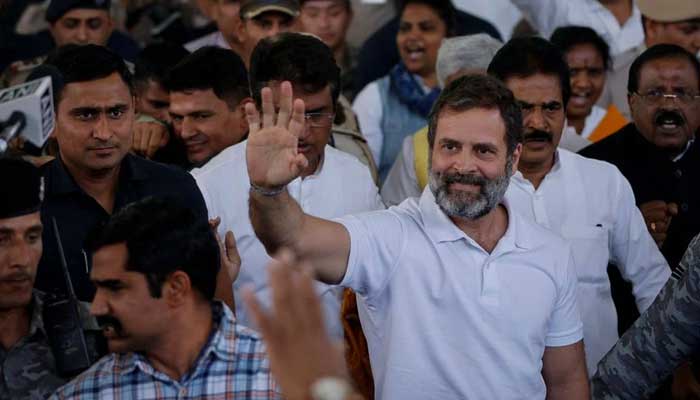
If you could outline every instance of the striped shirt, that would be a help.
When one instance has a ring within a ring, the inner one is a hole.
[[[138,353],[112,354],[104,357],[89,369],[55,392],[50,400],[67,399],[79,399],[154,400],[179,400],[196,399],[200,400],[227,399],[277,399],[281,397],[271,376],[265,347],[259,334],[236,323],[233,314],[224,304],[216,302],[212,305],[214,318],[217,323],[208,342],[190,371],[177,381],[154,368],[144,355]]]

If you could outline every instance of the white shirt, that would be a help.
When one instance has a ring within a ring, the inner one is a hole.
[[[670,268],[648,232],[640,211],[636,206],[631,186],[615,166],[605,162],[586,158],[559,148],[555,165],[545,177],[537,190],[518,172],[513,176],[505,197],[513,208],[533,221],[561,235],[571,243],[578,279],[578,302],[584,327],[584,341],[589,374],[595,372],[597,363],[618,339],[616,310],[611,295],[607,270],[608,262],[617,265],[622,276],[633,284],[633,293],[641,313],[651,304],[670,275]]]
[[[271,259],[255,234],[248,215],[249,181],[245,157],[247,140],[228,148],[209,161],[203,168],[191,171],[204,197],[210,218],[220,217],[219,233],[223,236],[226,231],[231,230],[235,237],[242,264],[239,275],[234,284],[234,292],[239,299],[241,287],[251,285],[262,304],[268,307],[271,303],[266,267]],[[368,168],[353,156],[326,145],[324,159],[317,173],[304,178],[297,178],[286,186],[289,193],[307,214],[328,219],[354,213],[384,208]],[[337,286],[331,286],[318,283],[317,287],[322,300],[327,327],[332,337],[340,340],[343,336],[340,314],[341,289]],[[239,300],[235,305],[237,320],[246,326],[255,327],[246,309]]]
[[[349,232],[351,243],[347,271],[340,285],[352,287],[358,294],[358,308],[370,355],[377,399],[500,399],[544,399],[546,390],[542,375],[542,358],[545,348],[570,345],[582,339],[582,327],[576,304],[576,281],[570,247],[562,238],[510,211],[507,231],[490,254],[458,228],[439,208],[427,187],[420,200],[412,199],[388,210],[345,217],[338,220]]]
[[[522,17],[522,13],[512,4],[510,0],[453,0],[455,7],[466,12],[479,17],[491,23],[499,32],[504,42],[508,40],[512,35],[513,29]]]
[[[214,46],[226,49],[231,49],[230,45],[226,41],[220,31],[216,31],[189,42],[184,45],[185,49],[190,52],[194,52],[200,48],[207,46]]]
[[[622,26],[610,11],[597,0],[511,0],[523,13],[527,14],[530,20],[542,36],[548,39],[557,27],[572,25],[586,26],[591,28],[595,31],[610,45],[611,57],[637,46],[644,41],[644,34],[641,22],[641,13],[634,3],[632,14]]]

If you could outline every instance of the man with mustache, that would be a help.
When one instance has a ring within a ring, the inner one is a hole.
[[[671,45],[656,45],[648,49],[637,58],[630,68],[628,84],[628,100],[634,121],[616,133],[582,151],[582,155],[607,161],[617,166],[631,184],[637,204],[643,214],[648,228],[677,277],[683,276],[684,270],[680,261],[692,238],[700,232],[700,191],[698,185],[700,166],[700,148],[695,137],[700,123],[700,64],[695,56],[679,46]],[[677,372],[673,387],[679,393],[692,387],[696,395],[700,395],[700,386],[686,364]]]
[[[609,263],[615,264],[624,278],[632,283],[637,306],[643,311],[650,305],[671,274],[668,266],[645,227],[643,217],[635,206],[633,193],[628,182],[616,168],[610,164],[585,158],[558,147],[563,132],[566,104],[571,93],[568,67],[559,50],[544,38],[516,38],[507,43],[497,52],[488,68],[488,72],[505,82],[521,106],[523,118],[524,142],[518,170],[512,178],[505,197],[514,209],[528,217],[534,222],[559,234],[571,243],[578,282],[578,304],[582,316],[587,365],[589,374],[593,373],[598,362],[618,339],[618,318],[611,294],[607,268]]]
[[[97,288],[90,312],[99,319],[111,353],[55,393],[52,399],[75,399],[86,398],[122,400],[199,399],[278,399],[279,395],[270,374],[269,363],[262,340],[257,333],[239,324],[231,311],[224,303],[214,300],[221,250],[213,231],[205,220],[168,198],[150,197],[130,204],[117,212],[91,238],[94,267],[89,276]],[[235,277],[239,265],[235,265],[230,273]]]
[[[255,232],[270,253],[286,246],[307,260],[319,280],[352,288],[358,295],[358,307],[372,362],[376,399],[453,399],[476,398],[513,399],[589,399],[582,340],[582,328],[575,299],[576,285],[569,245],[557,236],[521,217],[503,197],[510,177],[516,170],[522,148],[520,111],[511,92],[491,76],[466,75],[446,86],[431,112],[429,134],[431,179],[420,199],[410,199],[391,209],[344,217],[331,221],[305,214],[286,187],[309,166],[310,159],[297,149],[299,135],[303,134],[305,102],[294,98],[291,83],[282,81],[279,90],[279,113],[274,112],[272,89],[262,89],[262,117],[251,103],[246,109],[250,130],[246,158],[250,183],[250,215]]]
[[[42,231],[44,227],[41,221],[40,210],[44,189],[40,171],[30,163],[18,159],[0,158],[0,176],[4,177],[0,188],[0,399],[37,400],[45,398],[66,381],[56,368],[56,361],[49,345],[49,334],[43,318],[44,306],[47,299],[44,293],[33,289],[37,268],[42,252]],[[81,304],[84,309],[82,325],[96,328],[95,321],[88,317],[87,308]]]
[[[695,135],[700,125],[700,64],[694,55],[676,45],[658,45],[648,49],[635,61],[630,69],[628,89],[628,99],[634,121],[607,138],[580,152],[584,156],[607,161],[617,166],[631,184],[637,204],[642,211],[648,228],[671,267],[675,269],[690,241],[700,230],[700,191],[697,184],[700,167],[700,148],[696,142]]]
[[[84,243],[91,229],[108,219],[111,214],[132,202],[151,195],[170,195],[178,202],[191,208],[202,218],[206,218],[206,210],[202,196],[190,175],[185,172],[129,154],[132,145],[135,105],[130,74],[123,60],[109,49],[95,45],[63,47],[50,61],[61,73],[65,84],[58,94],[56,109],[56,127],[53,133],[59,146],[59,155],[56,159],[44,165],[42,170],[46,183],[46,199],[42,206],[42,219],[45,226],[54,216],[60,230],[71,279],[79,300],[91,301],[94,294],[94,288],[89,279],[91,256]],[[66,289],[53,230],[47,228],[43,234],[45,248],[38,270],[36,286],[45,291],[55,293],[65,293]]]

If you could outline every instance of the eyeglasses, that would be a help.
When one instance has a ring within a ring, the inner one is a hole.
[[[689,105],[700,99],[700,95],[695,94],[681,93],[670,94],[664,93],[660,91],[650,91],[649,93],[643,94],[637,92],[633,92],[632,95],[636,95],[649,104],[653,105],[657,105],[662,104],[664,100],[669,99],[673,101],[677,101],[685,105]]]
[[[317,113],[308,113],[304,114],[305,123],[307,123],[310,127],[317,128],[325,128],[331,126],[335,118],[335,113],[325,113],[319,112]]]

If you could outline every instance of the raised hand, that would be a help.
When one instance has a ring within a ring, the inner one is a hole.
[[[346,383],[347,375],[341,347],[333,345],[325,330],[320,302],[314,289],[312,275],[308,266],[298,261],[290,251],[283,249],[268,266],[269,282],[272,292],[272,310],[267,310],[257,301],[253,292],[249,287],[244,289],[243,297],[254,321],[265,341],[273,375],[281,387],[285,398],[289,400],[302,400],[309,399],[316,383],[324,378],[331,377]],[[346,395],[350,394],[349,385],[346,389]]]
[[[308,161],[304,155],[297,152],[298,139],[304,128],[304,119],[305,105],[301,99],[293,100],[292,85],[286,81],[281,83],[280,88],[279,111],[275,112],[272,90],[268,87],[262,89],[261,93],[262,103],[262,117],[253,103],[247,104],[245,110],[249,128],[249,133],[246,154],[248,172],[251,183],[260,188],[272,190],[280,188],[284,186],[300,175],[304,168],[308,165]]]

